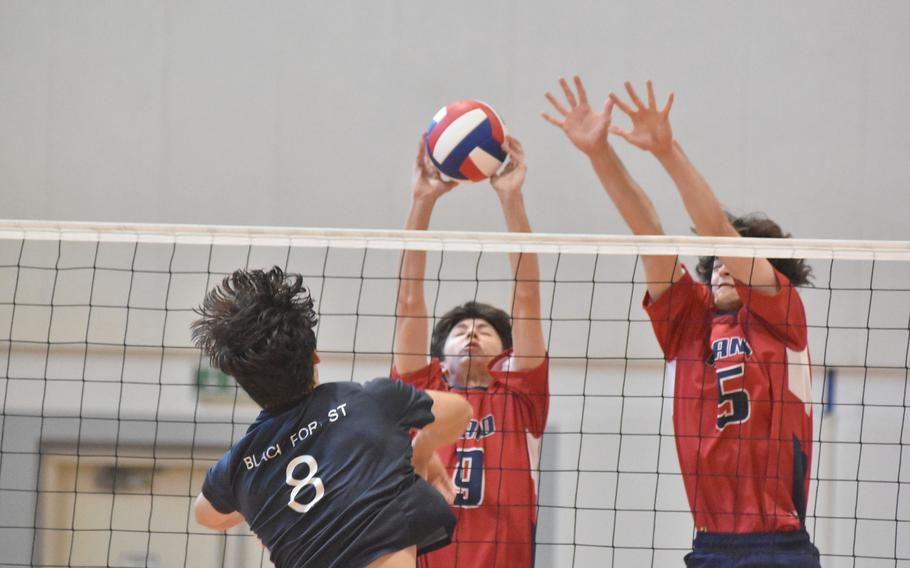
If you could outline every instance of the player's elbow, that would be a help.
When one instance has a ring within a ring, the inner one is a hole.
[[[431,390],[424,391],[433,399],[433,407],[432,412],[435,418],[434,422],[425,427],[431,439],[435,440],[432,446],[437,447],[454,442],[465,430],[473,415],[473,410],[469,402],[461,395],[454,393]]]
[[[212,524],[211,520],[202,510],[197,501],[193,506],[194,520],[195,518],[196,523],[206,528],[214,530],[216,528]]]
[[[215,530],[214,521],[210,512],[211,506],[201,493],[200,493],[194,501],[193,506],[193,512],[195,520],[198,524],[204,527]]]
[[[193,504],[193,511],[196,522],[202,526],[215,531],[224,531],[239,523],[236,517],[240,517],[239,513],[227,514],[221,513],[214,508],[201,492],[195,500]]]

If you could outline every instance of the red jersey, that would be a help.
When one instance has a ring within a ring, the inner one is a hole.
[[[743,306],[734,313],[716,312],[709,286],[695,282],[686,270],[685,275],[653,302],[647,294],[644,303],[667,362],[667,373],[674,381],[674,428],[679,461],[696,530],[714,532],[778,532],[800,530],[804,525],[813,433],[809,360],[805,311],[797,291],[784,276],[776,272],[779,290],[775,295],[762,294],[737,281],[736,287]]]
[[[537,489],[541,437],[545,428],[549,403],[548,378],[548,359],[535,369],[507,371],[512,352],[506,351],[491,362],[489,368],[494,381],[486,388],[462,388],[451,386],[444,379],[439,360],[435,358],[423,369],[401,376],[394,368],[391,375],[419,388],[455,392],[464,396],[472,405],[474,417],[457,444],[439,449],[439,455],[451,474],[457,490],[454,508],[457,522],[452,544],[420,557],[420,568],[483,568],[530,568],[533,564],[536,521]]]

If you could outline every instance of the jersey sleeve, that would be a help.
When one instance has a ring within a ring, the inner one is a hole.
[[[711,308],[710,292],[706,286],[694,280],[688,270],[684,268],[684,275],[674,283],[656,300],[652,300],[650,293],[646,293],[643,302],[643,306],[650,319],[657,339],[667,360],[676,359],[681,343],[686,337],[690,337],[695,330],[703,328],[706,324]]]
[[[231,460],[232,452],[228,451],[214,464],[210,467],[203,482],[202,493],[205,497],[218,512],[225,514],[232,513],[238,509],[233,494],[233,487],[231,481]]]
[[[438,358],[434,358],[424,367],[412,372],[402,374],[393,366],[390,374],[391,378],[400,380],[419,389],[447,390],[447,386],[442,377],[442,369]]]
[[[549,408],[549,385],[548,381],[549,367],[549,359],[547,356],[544,361],[535,368],[511,371],[497,371],[497,378],[527,400],[526,411],[528,415],[523,417],[522,423],[527,424],[529,431],[536,437],[540,437],[545,429]]]
[[[766,324],[772,333],[786,344],[789,348],[799,351],[805,349],[807,342],[807,328],[805,310],[801,299],[796,287],[792,285],[788,278],[776,270],[774,270],[779,289],[773,294],[766,294],[752,289],[748,284],[735,280],[737,290],[744,307],[753,315]]]
[[[422,428],[435,420],[432,410],[433,400],[427,393],[399,380],[393,380],[385,378],[377,378],[365,384],[364,389],[387,413],[392,419],[405,428]]]

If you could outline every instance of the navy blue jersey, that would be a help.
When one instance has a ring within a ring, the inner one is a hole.
[[[381,555],[415,545],[424,552],[449,543],[455,519],[441,495],[416,475],[411,464],[410,428],[421,428],[434,420],[429,395],[399,381],[376,379],[362,385],[355,383],[329,383],[320,385],[300,403],[280,411],[262,411],[242,438],[209,470],[201,490],[214,508],[223,513],[239,511],[271,553],[271,561],[280,568],[364,566]]]

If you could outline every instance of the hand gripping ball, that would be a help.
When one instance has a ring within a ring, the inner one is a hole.
[[[499,116],[490,106],[480,101],[467,99],[454,102],[443,107],[434,116],[429,126],[426,139],[427,152],[434,165],[446,176],[453,179],[476,182],[494,175],[508,156],[502,147],[505,138],[505,128]]]

